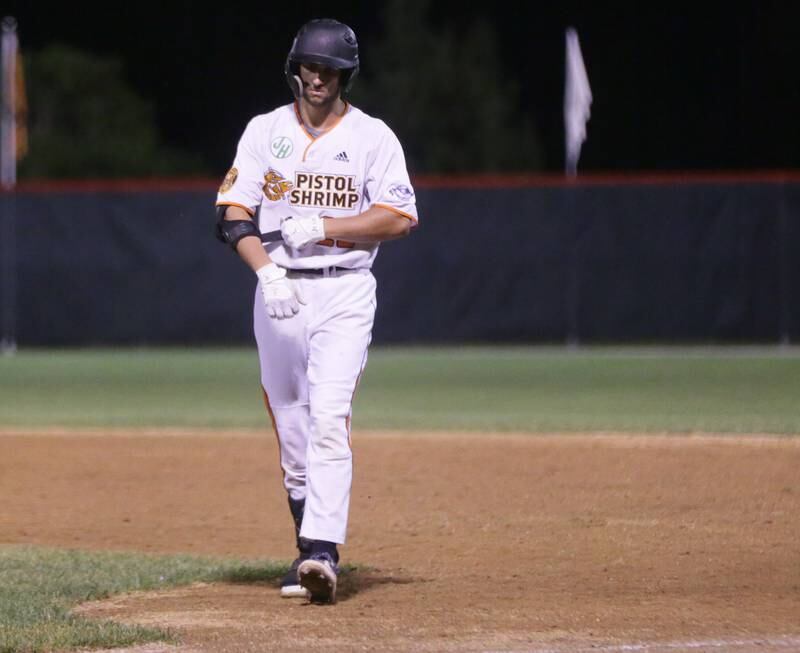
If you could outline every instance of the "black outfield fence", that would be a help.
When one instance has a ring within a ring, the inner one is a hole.
[[[415,180],[421,225],[408,239],[382,244],[374,270],[380,286],[373,342],[792,342],[800,337],[800,173],[753,176],[582,177],[572,183],[557,179],[514,177]],[[4,337],[22,345],[227,344],[252,342],[251,321],[255,277],[233,253],[213,238],[215,184],[207,182],[117,182],[101,184],[21,185],[15,192],[0,194],[0,325]]]

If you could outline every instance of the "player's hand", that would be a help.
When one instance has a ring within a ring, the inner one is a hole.
[[[262,267],[256,271],[266,310],[269,317],[279,319],[291,318],[299,312],[300,304],[306,303],[300,292],[299,287],[286,277],[286,271],[273,263],[271,263]]]
[[[320,215],[313,215],[315,216],[300,218],[290,217],[284,218],[281,222],[281,231],[283,238],[285,244],[294,249],[301,249],[311,244],[325,239],[324,221]]]

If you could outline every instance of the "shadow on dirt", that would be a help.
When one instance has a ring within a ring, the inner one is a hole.
[[[339,576],[337,592],[337,601],[344,601],[356,595],[384,585],[401,585],[427,582],[422,578],[417,578],[395,574],[382,570],[373,568],[344,565]],[[238,568],[228,570],[215,580],[237,584],[266,584],[278,587],[281,579],[288,569],[288,564],[268,564],[244,565]]]
[[[402,585],[427,581],[424,579],[394,574],[375,569],[352,569],[343,571],[339,577],[337,592],[337,601],[344,601],[356,595],[380,586],[397,584]]]

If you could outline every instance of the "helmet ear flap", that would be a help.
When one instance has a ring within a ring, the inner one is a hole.
[[[358,74],[359,70],[359,66],[357,62],[355,67],[351,69],[342,71],[341,85],[342,93],[343,94],[349,91],[352,86],[353,82]]]
[[[288,56],[284,68],[284,72],[286,80],[295,98],[300,98],[302,94],[302,89],[303,87],[301,78],[299,76],[299,66],[293,66]]]
[[[302,94],[303,83],[299,75],[293,75],[290,83],[290,87],[296,97],[299,98]]]

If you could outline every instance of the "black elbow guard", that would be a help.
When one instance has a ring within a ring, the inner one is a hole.
[[[260,231],[253,221],[249,220],[226,220],[224,216],[227,206],[217,206],[216,238],[222,242],[230,245],[235,250],[238,242],[243,238],[250,236],[261,237]]]

